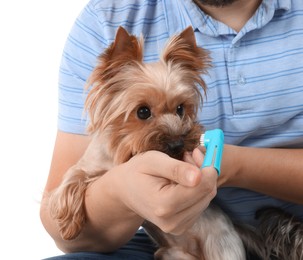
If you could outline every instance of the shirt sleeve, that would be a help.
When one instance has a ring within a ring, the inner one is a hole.
[[[102,27],[94,8],[93,2],[91,0],[78,16],[70,32],[66,41],[62,55],[59,73],[58,92],[58,129],[65,132],[79,134],[86,134],[87,118],[84,109],[84,104],[86,96],[85,89],[87,80],[96,63],[97,58],[108,44],[108,42],[103,36]]]

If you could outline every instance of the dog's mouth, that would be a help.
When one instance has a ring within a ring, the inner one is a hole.
[[[183,158],[185,150],[185,143],[183,139],[181,138],[178,139],[169,141],[168,141],[163,144],[163,148],[159,150],[162,152],[163,152],[173,158],[180,160]]]
[[[182,160],[185,152],[186,151],[185,147],[185,143],[183,139],[176,139],[178,140],[174,140],[158,143],[159,142],[153,144],[155,145],[149,147],[149,148],[150,149],[133,152],[132,156],[133,156],[139,153],[148,151],[149,150],[154,150],[165,153],[166,154],[173,158],[180,160]]]
[[[133,150],[132,156],[139,153],[144,152],[151,150],[154,150],[162,152],[175,159],[183,160],[185,152],[192,152],[195,148],[199,146],[199,142],[202,131],[200,126],[197,124],[185,133],[176,135],[161,133],[157,132],[157,133],[153,135],[145,136],[144,141],[135,146],[137,149]]]
[[[173,158],[180,160],[182,160],[186,151],[192,151],[199,145],[198,140],[200,140],[195,137],[196,138],[189,138],[188,134],[187,135],[181,136],[173,138],[164,138],[159,142],[160,146],[155,150],[158,150],[168,155]]]

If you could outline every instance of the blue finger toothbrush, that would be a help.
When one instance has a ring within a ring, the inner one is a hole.
[[[218,175],[220,175],[220,170],[222,158],[224,143],[224,134],[222,130],[220,129],[213,129],[215,130],[210,130],[201,135],[200,141],[200,145],[205,147],[206,149],[206,153],[205,155],[203,164],[201,168],[212,166],[217,170]]]

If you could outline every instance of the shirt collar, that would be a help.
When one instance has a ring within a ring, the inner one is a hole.
[[[181,23],[178,23],[180,28],[174,28],[174,33],[176,30],[180,31],[191,25],[196,30],[198,30],[204,34],[211,36],[216,37],[220,35],[237,34],[234,30],[222,23],[214,19],[208,15],[203,12],[192,0],[185,0],[181,1],[176,1],[179,15],[178,14],[177,19],[181,17],[182,21]],[[261,4],[254,15],[246,24],[243,28],[238,34],[239,37],[241,37],[248,32],[255,29],[261,28],[273,19],[274,15],[277,11],[287,11],[291,9],[291,0],[263,0]]]

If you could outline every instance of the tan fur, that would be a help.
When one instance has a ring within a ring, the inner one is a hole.
[[[205,73],[210,64],[208,54],[204,49],[197,47],[193,30],[189,27],[180,34],[173,37],[167,44],[158,62],[152,63],[143,63],[143,40],[130,35],[122,28],[118,30],[115,41],[99,58],[99,63],[92,73],[88,83],[90,88],[85,105],[90,117],[89,132],[92,136],[92,140],[84,155],[77,164],[68,170],[61,185],[51,194],[50,201],[51,212],[58,225],[63,238],[68,240],[76,238],[85,224],[85,207],[84,202],[85,192],[89,184],[115,165],[125,162],[136,154],[151,150],[156,150],[164,152],[177,159],[182,159],[184,151],[191,151],[198,146],[202,128],[196,121],[196,115],[202,100],[200,89],[205,92],[206,86],[200,75]],[[155,256],[159,259],[181,259],[236,260],[244,259],[244,249],[241,241],[235,232],[231,223],[220,210],[216,210],[210,207],[194,226],[182,236],[175,236],[164,233],[151,223],[146,222],[144,226],[148,232],[160,247]],[[137,112],[142,107],[149,107],[152,116],[144,120],[139,118]],[[183,113],[178,110],[180,106],[184,108]]]

